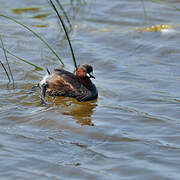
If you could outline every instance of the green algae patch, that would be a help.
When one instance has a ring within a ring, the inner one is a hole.
[[[154,25],[149,27],[137,28],[136,31],[139,32],[157,32],[165,30],[172,29],[172,26],[171,26],[167,24],[162,24],[158,25]]]
[[[32,17],[32,18],[41,19],[48,17],[51,13],[46,13],[44,14],[40,14]]]
[[[24,8],[20,8],[12,9],[12,12],[16,14],[20,14],[30,12],[36,12],[41,8],[39,7],[28,7]]]
[[[31,26],[33,27],[40,28],[44,28],[49,26],[46,24],[35,24],[33,25]]]

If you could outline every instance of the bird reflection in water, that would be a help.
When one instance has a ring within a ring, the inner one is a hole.
[[[79,102],[72,98],[56,97],[54,101],[54,105],[59,106],[59,108],[58,108],[63,115],[70,116],[74,119],[75,119],[77,123],[81,125],[85,125],[94,126],[94,124],[92,122],[92,117],[94,110],[97,105],[97,100],[84,102]]]

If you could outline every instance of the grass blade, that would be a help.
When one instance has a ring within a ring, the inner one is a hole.
[[[67,14],[60,2],[59,0],[56,0],[56,4],[57,3],[59,7],[62,11],[69,25],[71,30],[72,30],[72,26]]]
[[[173,5],[170,3],[166,2],[162,0],[150,0],[153,2],[166,5],[177,10],[178,11],[180,11],[180,8],[178,8],[174,5]]]
[[[69,44],[72,56],[75,68],[77,69],[77,65],[75,57],[71,43],[66,29],[64,22],[61,17],[54,4],[52,1],[53,0],[49,0],[51,5],[52,5],[52,6],[58,17],[60,21],[65,32],[65,34]]]
[[[6,69],[4,65],[0,59],[0,64],[1,64],[8,78],[10,84],[11,80],[7,70]]]
[[[7,55],[5,50],[3,41],[1,36],[0,35],[0,39],[2,46],[2,48],[4,53],[5,59],[7,63],[8,68],[10,73],[11,78],[13,82],[13,86],[14,84],[14,80],[12,72],[8,61]]]
[[[144,12],[144,17],[146,24],[148,19],[148,18],[145,6],[144,1],[145,0],[141,0]]]
[[[27,64],[28,64],[34,67],[39,70],[43,70],[44,69],[26,60],[15,55],[6,49],[5,50],[6,52],[17,59],[18,59],[26,63]]]
[[[61,59],[57,54],[51,47],[42,37],[27,26],[13,18],[2,14],[0,14],[0,16],[5,18],[8,19],[9,19],[22,26],[28,30],[32,33],[44,43],[52,52],[58,59],[64,67],[64,64],[62,60]]]

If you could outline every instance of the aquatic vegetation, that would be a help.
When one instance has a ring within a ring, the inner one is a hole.
[[[65,36],[68,41],[72,56],[73,57],[74,67],[77,68],[77,65],[75,57],[71,43],[68,33],[72,30],[72,26],[67,14],[59,0],[55,0],[56,4],[56,6],[55,7],[54,3],[50,0],[50,4],[53,8],[53,9],[57,16],[62,26],[65,33]],[[4,48],[4,46],[2,40],[1,41],[2,47],[7,64],[8,68],[6,68],[4,64],[0,59],[0,63],[4,70],[8,78],[9,82],[13,81],[13,85],[14,84],[14,80],[9,63],[7,57],[7,53],[10,55],[23,62],[34,67],[37,70],[42,70],[44,69],[40,67],[23,58],[17,56],[8,50]],[[63,66],[64,66],[64,63],[54,49],[48,44],[46,40],[43,39],[41,35],[37,33],[29,27],[28,26],[12,17],[4,15],[5,14],[0,14],[0,17],[2,17],[10,20],[23,27],[27,30],[31,32],[33,34],[47,46],[52,53],[53,53]],[[12,12],[16,14],[20,14],[30,12],[38,12],[40,9],[40,7],[24,7],[26,8],[22,8],[12,9]],[[42,13],[44,14],[40,14],[33,16],[32,17],[32,18],[41,19],[48,17],[48,16],[53,13]],[[46,24],[32,24],[32,27],[40,28],[44,28],[49,26]],[[63,18],[60,15],[57,9],[57,7],[61,10],[63,14]],[[63,20],[64,17],[65,19],[67,24],[70,26],[67,29],[66,25]],[[73,2],[72,0],[71,3]]]
[[[39,7],[28,7],[24,8],[20,8],[12,9],[12,12],[18,14],[26,13],[27,12],[31,11],[35,12],[39,10],[41,8]]]
[[[173,27],[167,24],[161,24],[159,25],[154,25],[149,27],[137,28],[136,31],[141,32],[156,32],[170,29]]]
[[[58,55],[55,51],[55,49],[54,51],[52,47],[51,49],[51,46],[38,34],[30,28],[24,24],[11,17],[1,14],[0,15],[0,16],[5,18],[8,19],[9,19],[22,26],[26,29],[32,33],[46,45],[58,59],[64,67],[64,64],[60,57]]]
[[[1,41],[2,48],[7,65],[8,66],[8,69],[10,74],[10,77],[8,76],[9,82],[11,82],[11,79],[12,79],[13,85],[14,86],[14,78],[9,64],[9,61],[8,61],[7,54],[6,54],[6,51],[4,47],[4,43],[3,43],[2,37],[0,36],[0,41]],[[7,71],[6,71],[6,74],[7,74]],[[10,78],[11,77],[11,79]],[[2,65],[2,64],[1,64]],[[4,68],[4,67],[3,67]],[[4,69],[5,70],[5,69]]]
[[[6,68],[0,59],[0,63],[4,70],[9,81],[10,84],[11,80],[10,77]]]
[[[49,26],[46,24],[35,24],[33,25],[31,26],[33,27],[40,28],[44,28]]]
[[[48,17],[51,13],[43,13],[45,14],[41,14],[31,17],[33,18],[40,19]]]
[[[72,56],[74,65],[75,67],[75,69],[77,69],[77,65],[76,60],[73,49],[71,43],[68,33],[66,29],[66,27],[63,20],[60,15],[56,7],[52,1],[53,0],[50,0],[50,2],[59,19],[63,28],[67,39],[69,44]]]
[[[178,11],[180,11],[180,8],[178,8],[174,5],[171,3],[161,0],[151,0],[151,2],[152,2],[164,5],[169,6],[167,7],[172,8]],[[147,23],[148,18],[147,13],[145,6],[145,1],[143,0],[141,0],[144,12],[144,18]],[[170,29],[169,27],[168,29]]]
[[[59,7],[62,11],[70,27],[71,30],[72,28],[72,26],[67,14],[60,2],[59,0],[56,0],[56,4],[57,3]]]
[[[147,23],[147,21],[148,18],[145,6],[144,0],[141,0],[143,8],[144,14],[144,18]]]
[[[173,8],[177,10],[178,11],[180,11],[180,8],[177,8],[176,6],[171,3],[161,0],[150,0],[153,2],[166,5],[171,8]]]
[[[42,70],[44,69],[40,67],[22,58],[15,55],[6,49],[5,50],[6,52],[17,59],[26,63],[27,64],[31,65],[32,66],[37,70]]]

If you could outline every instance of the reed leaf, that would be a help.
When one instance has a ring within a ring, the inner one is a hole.
[[[52,5],[52,6],[58,17],[64,30],[65,34],[69,44],[72,56],[75,68],[77,69],[77,65],[75,56],[73,50],[69,37],[68,33],[65,26],[64,22],[61,17],[58,11],[57,10],[57,9],[52,1],[53,0],[49,0],[51,5]]]
[[[61,59],[57,54],[51,47],[42,37],[27,26],[24,24],[11,17],[1,14],[0,15],[1,17],[5,17],[3,18],[9,19],[22,26],[32,33],[39,39],[50,49],[52,53],[56,56],[63,66],[64,66],[64,64],[62,60]]]
[[[69,25],[71,30],[72,30],[72,26],[67,14],[60,2],[59,0],[56,0],[56,4],[57,3],[59,7],[62,11]]]
[[[163,1],[164,0],[150,0],[153,2],[166,5],[177,10],[178,11],[180,11],[180,8],[178,8],[174,5],[171,4],[171,3]]]
[[[21,61],[25,62],[25,63],[30,65],[37,69],[38,70],[42,70],[44,69],[26,60],[15,55],[6,49],[5,50],[6,52],[17,59],[19,59]]]
[[[0,39],[2,46],[2,47],[4,54],[5,59],[7,63],[8,68],[11,78],[13,82],[13,86],[14,84],[14,79],[10,66],[7,56],[4,46],[4,44],[1,36],[0,35]]]
[[[1,60],[0,59],[0,63],[4,70],[6,74],[10,84],[11,81],[10,77],[8,73],[8,72],[5,67]]]
[[[145,6],[144,1],[145,0],[141,0],[144,12],[144,15],[145,23],[147,23],[148,18]]]

